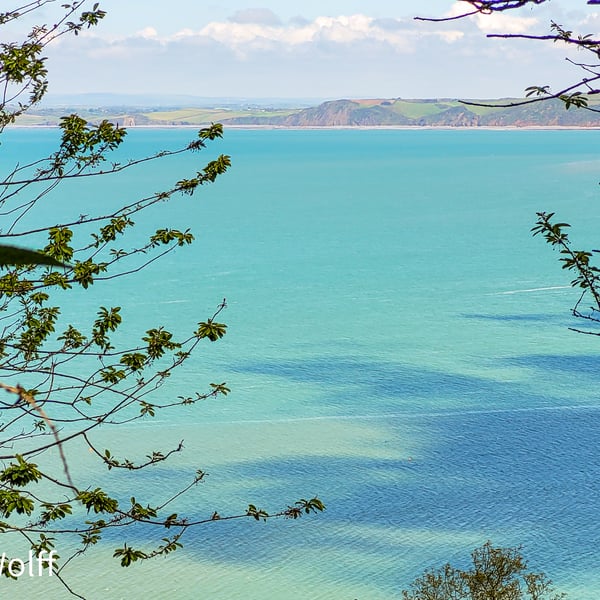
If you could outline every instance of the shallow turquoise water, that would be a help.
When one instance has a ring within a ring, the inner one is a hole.
[[[275,510],[298,498],[318,494],[329,507],[323,515],[299,522],[213,523],[189,535],[185,549],[167,560],[108,575],[111,548],[101,549],[72,570],[73,582],[93,598],[163,597],[171,589],[178,598],[232,599],[391,599],[426,567],[467,559],[470,550],[490,539],[497,544],[522,545],[534,568],[542,569],[573,598],[590,600],[600,593],[597,558],[598,450],[598,339],[569,332],[569,310],[577,298],[551,249],[529,234],[538,210],[555,211],[572,225],[577,247],[597,247],[599,175],[597,131],[428,131],[229,131],[217,150],[233,156],[233,169],[215,185],[190,198],[179,198],[139,221],[141,230],[165,222],[192,229],[198,241],[138,275],[102,285],[64,305],[72,320],[83,323],[98,304],[123,304],[127,335],[134,336],[159,323],[180,332],[191,330],[226,296],[229,333],[219,344],[203,346],[195,360],[160,390],[163,395],[191,388],[202,390],[209,381],[226,381],[233,391],[227,398],[158,417],[139,428],[100,432],[107,444],[117,442],[140,454],[185,439],[186,451],[165,468],[145,472],[140,479],[150,502],[200,467],[211,475],[177,507],[195,517],[241,510],[250,502]],[[124,194],[156,192],[195,168],[188,157],[107,181],[70,186],[59,201],[62,209],[78,214],[114,205]],[[190,130],[131,131],[129,147],[138,156],[191,137]],[[12,130],[4,136],[11,160],[49,146],[54,132]],[[130,474],[107,474],[107,488],[127,499],[131,493]],[[48,581],[19,582],[16,598],[47,593]],[[83,448],[75,468],[82,479],[94,463]],[[56,203],[38,218],[41,222],[57,211]]]

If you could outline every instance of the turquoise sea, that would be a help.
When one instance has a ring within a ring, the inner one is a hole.
[[[600,596],[600,483],[600,339],[568,330],[575,323],[569,311],[578,298],[552,249],[529,233],[538,210],[552,211],[571,224],[575,247],[599,248],[600,200],[599,131],[383,130],[227,130],[224,139],[202,153],[142,167],[118,177],[66,186],[31,222],[65,210],[83,214],[168,187],[220,152],[232,155],[232,171],[193,197],[177,197],[139,221],[140,230],[163,224],[192,229],[197,241],[133,276],[102,284],[64,305],[71,321],[82,322],[102,304],[123,305],[126,335],[135,336],[160,323],[177,332],[191,331],[226,297],[228,333],[219,343],[202,345],[196,356],[160,390],[163,397],[204,390],[209,382],[227,382],[231,395],[144,421],[140,426],[101,431],[102,444],[121,444],[132,457],[185,440],[185,450],[164,467],[146,470],[134,484],[129,473],[103,474],[105,488],[126,501],[135,489],[147,490],[146,503],[161,497],[200,467],[210,476],[179,502],[178,511],[197,518],[243,511],[250,502],[273,512],[302,497],[320,496],[327,512],[295,521],[210,523],[189,533],[184,548],[171,556],[122,570],[112,557],[113,539],[73,566],[68,576],[74,589],[91,599],[330,600],[394,600],[422,570],[447,562],[466,566],[470,551],[490,539],[495,545],[521,546],[533,569],[545,571],[572,600],[594,600]],[[0,170],[52,148],[55,131],[14,129],[4,134]],[[192,139],[193,130],[131,130],[126,147],[137,157]],[[0,582],[1,598],[67,598],[64,588],[47,578]],[[75,472],[83,481],[97,464],[85,447],[77,448]],[[165,533],[134,531],[127,539],[135,547],[159,540]]]

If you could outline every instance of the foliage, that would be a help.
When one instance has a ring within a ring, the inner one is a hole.
[[[167,409],[189,405],[230,393],[225,382],[208,384],[206,391],[188,391],[177,397],[152,394],[193,355],[200,344],[219,341],[226,333],[226,325],[217,320],[227,304],[224,299],[211,316],[189,326],[189,334],[180,338],[161,324],[150,324],[137,343],[125,346],[115,337],[124,325],[122,306],[98,306],[93,315],[80,315],[79,325],[66,321],[60,297],[134,273],[168,254],[193,242],[193,232],[162,226],[143,241],[131,237],[138,214],[180,196],[192,196],[203,186],[212,184],[230,167],[230,157],[221,155],[152,195],[128,199],[116,208],[99,208],[95,214],[63,218],[57,209],[50,224],[30,226],[30,217],[56,187],[76,179],[89,182],[170,156],[198,152],[223,135],[222,125],[213,124],[200,130],[194,140],[180,148],[125,162],[111,162],[108,156],[125,142],[127,131],[105,120],[93,126],[74,113],[61,119],[59,145],[54,153],[26,164],[17,164],[0,182],[0,211],[2,218],[0,260],[0,387],[8,392],[0,401],[0,533],[17,535],[38,557],[66,539],[80,541],[71,554],[61,553],[53,572],[76,597],[84,598],[69,587],[62,570],[75,558],[96,545],[108,530],[118,531],[124,541],[132,524],[158,531],[159,542],[149,549],[134,548],[126,541],[112,553],[123,567],[180,549],[183,535],[192,527],[216,520],[241,519],[265,520],[275,516],[293,518],[325,510],[320,499],[301,500],[273,514],[251,504],[234,515],[222,516],[212,510],[204,516],[173,513],[172,502],[204,481],[205,473],[198,469],[180,488],[167,490],[163,499],[148,505],[142,498],[150,492],[134,479],[134,472],[157,465],[183,449],[183,442],[173,449],[153,449],[142,460],[114,455],[116,451],[98,445],[95,435],[102,428],[148,419]],[[84,11],[85,0],[61,5],[53,25],[34,26],[24,42],[0,42],[0,132],[43,97],[48,85],[44,49],[53,40],[97,25],[106,13],[96,4]],[[83,440],[106,471],[125,469],[130,475],[131,500],[117,497],[99,484],[100,471],[92,479],[95,484],[82,486],[71,474],[69,466],[75,443]],[[37,0],[0,14],[0,26],[54,5],[55,0]],[[13,247],[13,240],[24,246],[35,247],[44,238],[40,252]],[[13,577],[4,567],[3,575]]]
[[[600,323],[600,269],[593,264],[591,260],[598,250],[587,251],[573,249],[566,229],[570,227],[569,223],[559,222],[553,222],[554,213],[538,212],[536,224],[532,229],[533,236],[541,235],[549,245],[558,250],[563,269],[573,272],[574,276],[571,282],[572,286],[580,289],[581,293],[579,298],[572,310],[574,316],[588,322],[589,326]],[[600,336],[600,332],[593,329],[584,330],[579,328],[570,328],[576,332]],[[581,308],[585,298],[590,298],[592,304],[585,308]]]
[[[11,265],[49,265],[61,267],[66,265],[43,253],[28,249],[16,247],[8,245],[0,245],[0,265],[6,266]]]
[[[413,583],[410,591],[403,591],[403,600],[556,600],[564,598],[565,594],[557,594],[544,573],[530,573],[519,548],[493,548],[489,542],[472,553],[473,567],[466,572],[447,564],[441,569],[427,571]],[[591,329],[570,328],[580,333],[599,336],[597,325],[600,321],[600,268],[594,265],[592,259],[599,251],[575,250],[568,235],[569,223],[554,221],[555,213],[539,212],[531,234],[541,237],[559,253],[563,269],[573,273],[571,285],[582,291],[572,311],[573,315],[587,322]],[[508,103],[503,106],[510,107],[553,99],[562,101],[566,110],[572,107],[600,112],[598,108],[591,107],[589,98],[600,93],[600,89],[592,84],[600,80],[600,40],[589,34],[576,34],[552,20],[549,35],[501,34],[488,34],[492,38],[521,38],[535,40],[547,40],[582,50],[592,56],[592,63],[566,59],[585,73],[580,80],[558,91],[553,91],[550,85],[532,85],[525,89],[525,100]],[[447,18],[420,20],[445,21],[460,19],[479,14],[492,14],[544,3],[549,0],[458,0],[470,7],[466,12]],[[600,0],[588,0],[587,4],[600,4]],[[591,303],[587,308],[582,308],[585,298]]]
[[[567,60],[584,72],[584,76],[574,83],[558,91],[552,91],[551,85],[532,85],[525,89],[525,100],[511,102],[505,105],[494,103],[494,107],[504,106],[511,107],[554,99],[562,101],[567,110],[572,107],[600,113],[600,108],[591,104],[590,97],[600,94],[600,89],[591,84],[600,81],[600,41],[591,34],[576,33],[551,20],[549,35],[503,34],[488,34],[489,38],[515,38],[550,41],[572,47],[585,52],[593,57],[591,62]],[[558,250],[563,269],[574,272],[574,278],[570,283],[581,290],[581,295],[572,310],[574,316],[583,320],[593,327],[600,322],[600,269],[593,264],[592,259],[599,251],[573,250],[566,230],[571,226],[564,222],[553,222],[554,213],[538,212],[536,223],[532,230],[534,236],[541,235],[550,245]],[[451,21],[481,14],[500,13],[529,6],[544,4],[547,0],[457,0],[467,6],[467,10],[454,16],[435,19],[415,17],[420,20],[431,21]],[[571,328],[576,332],[593,335],[600,335],[596,329]],[[582,309],[585,298],[591,298],[591,306]],[[587,4],[592,5],[600,4],[600,0],[588,0]],[[491,106],[486,104],[462,102],[479,106]]]
[[[439,569],[428,570],[413,582],[410,590],[401,592],[403,600],[558,600],[565,598],[565,594],[557,594],[552,586],[552,582],[542,573],[534,573],[529,570],[520,548],[502,548],[493,546],[488,542],[471,553],[472,567],[465,571],[455,568],[448,564]]]
[[[548,41],[584,51],[589,60],[574,60],[569,58],[565,59],[579,70],[580,75],[572,84],[555,91],[548,84],[528,86],[525,91],[526,100],[512,101],[499,106],[510,107],[533,103],[550,99],[560,99],[567,110],[571,107],[583,108],[595,112],[600,112],[598,108],[590,105],[588,98],[600,94],[600,79],[600,40],[588,33],[576,33],[551,20],[549,34],[530,34],[512,33],[488,34],[487,38],[522,39]],[[440,22],[441,21],[453,21],[481,14],[488,15],[529,7],[533,10],[534,6],[544,4],[550,0],[458,0],[458,3],[465,6],[465,11],[451,17],[431,18],[415,17],[419,20]],[[600,4],[600,0],[587,0],[588,5]],[[469,105],[480,105],[480,103],[464,102]]]

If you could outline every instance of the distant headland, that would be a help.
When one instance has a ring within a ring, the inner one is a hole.
[[[600,127],[600,111],[572,108],[566,111],[564,103],[557,99],[506,107],[523,101],[515,98],[463,101],[452,99],[392,99],[345,99],[325,101],[312,106],[300,102],[296,108],[291,100],[285,105],[279,102],[224,101],[210,103],[208,99],[196,106],[172,105],[114,105],[71,104],[67,101],[58,105],[34,108],[15,123],[20,126],[56,126],[63,115],[76,112],[93,124],[105,119],[126,126],[162,127],[201,126],[214,122],[220,122],[227,126],[283,128],[354,127],[547,127]],[[600,110],[600,102],[590,101],[590,108]]]

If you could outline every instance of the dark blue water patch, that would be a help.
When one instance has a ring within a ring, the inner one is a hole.
[[[447,521],[466,527],[480,528],[492,537],[509,537],[512,544],[523,543],[543,563],[545,568],[558,580],[562,574],[578,568],[578,561],[591,571],[597,569],[593,551],[600,541],[600,527],[593,517],[600,505],[600,455],[597,444],[599,411],[575,409],[512,414],[449,416],[442,419],[429,419],[429,427],[437,442],[423,464],[424,480],[433,483],[428,493],[422,488],[411,490],[423,511],[423,517],[431,524]]]
[[[368,360],[357,358],[324,357],[301,360],[275,360],[238,363],[232,370],[241,372],[282,378],[295,382],[328,386],[324,394],[332,404],[339,404],[349,410],[355,408],[367,413],[369,408],[399,410],[408,407],[418,407],[418,399],[424,399],[426,408],[430,409],[437,404],[436,399],[444,403],[457,400],[465,402],[454,403],[453,408],[459,409],[476,401],[483,407],[537,406],[565,402],[559,397],[549,396],[546,390],[541,391],[527,382],[498,380],[484,377],[447,372],[395,362]],[[525,356],[522,361],[512,363],[512,359],[498,359],[498,365],[515,364],[526,367],[537,367],[534,359],[530,365]],[[348,394],[348,388],[354,388],[357,396]],[[375,404],[369,403],[367,399],[377,399]]]
[[[238,466],[248,481],[267,476],[272,479],[263,497],[271,502],[286,491],[300,489],[299,480],[311,480],[310,488],[328,499],[327,521],[349,522],[356,517],[360,522],[397,527],[413,527],[425,523],[434,530],[436,525],[460,531],[477,528],[492,531],[500,527],[554,526],[569,537],[567,529],[584,522],[600,504],[600,453],[597,448],[597,422],[600,410],[567,410],[423,417],[419,421],[431,436],[431,445],[411,461],[397,454],[388,458],[350,457],[303,457],[244,463]],[[403,419],[392,420],[387,424],[401,436],[406,423]]]
[[[543,371],[575,375],[583,375],[596,379],[600,379],[600,353],[591,355],[545,354],[530,354],[502,359],[505,364],[524,367],[533,368]]]
[[[566,327],[572,324],[571,320],[566,320],[563,315],[559,316],[554,313],[548,313],[512,314],[496,314],[474,313],[466,313],[459,315],[463,318],[468,319],[485,320],[503,322],[532,322],[555,323]]]
[[[331,578],[337,572],[388,591],[402,589],[427,566],[439,565],[456,556],[467,556],[474,546],[489,539],[500,545],[523,545],[527,554],[559,584],[568,585],[575,573],[596,572],[596,549],[600,543],[600,525],[595,517],[600,506],[600,452],[597,445],[600,409],[559,409],[521,412],[481,413],[411,417],[427,434],[426,442],[411,460],[398,450],[408,422],[403,418],[389,418],[384,424],[390,444],[383,440],[374,449],[382,456],[290,456],[234,463],[215,471],[203,488],[196,489],[174,509],[193,518],[204,518],[221,505],[214,499],[223,484],[239,498],[240,508],[250,501],[273,512],[300,498],[317,494],[327,503],[327,512],[298,522],[282,520],[259,524],[252,521],[210,523],[193,529],[186,537],[184,554],[195,559],[201,572],[203,561],[221,561],[233,565],[283,567],[301,552],[338,551],[339,564],[324,570]],[[189,471],[177,468],[148,470],[147,483],[161,486],[165,493],[189,478]],[[169,532],[133,528],[127,531],[127,543],[147,545]],[[392,555],[398,558],[398,569],[381,569],[379,565]],[[413,536],[414,531],[427,532],[428,541]],[[469,543],[465,534],[479,542]]]
[[[569,579],[569,573],[578,570],[593,572],[597,568],[594,550],[600,542],[600,527],[594,518],[600,504],[600,454],[597,449],[599,411],[568,410],[529,413],[464,415],[422,419],[434,440],[430,448],[409,462],[403,457],[380,459],[345,457],[298,457],[303,469],[290,469],[290,461],[275,460],[243,465],[244,475],[264,479],[266,470],[272,479],[268,495],[284,497],[286,491],[302,488],[298,481],[310,473],[319,473],[318,491],[328,504],[328,511],[311,522],[310,534],[301,528],[286,530],[284,545],[311,545],[310,536],[317,529],[321,548],[338,548],[347,553],[347,564],[364,570],[353,557],[361,553],[384,556],[419,553],[419,541],[410,542],[410,530],[428,529],[433,540],[440,535],[440,549],[448,535],[455,533],[457,550],[466,555],[470,549],[461,538],[462,534],[472,532],[481,536],[481,544],[487,539],[510,545],[523,544],[531,556],[558,582]],[[255,554],[276,561],[281,532],[269,525],[268,529],[251,534]],[[244,555],[245,542],[224,549],[219,539],[205,539],[194,550],[234,562],[248,560]],[[347,534],[353,524],[375,526],[390,531],[408,531],[404,541],[372,537],[360,539],[360,533]],[[395,572],[379,573],[377,583],[385,588],[408,584],[405,573]],[[436,560],[440,565],[449,558],[440,553]]]
[[[493,384],[484,378],[435,371],[428,368],[415,367],[401,363],[378,361],[360,358],[323,356],[301,360],[262,361],[239,363],[231,369],[238,372],[279,377],[293,381],[331,384],[350,383],[357,386],[368,386],[387,393],[394,394],[409,390],[413,392],[428,392],[435,388],[451,390],[455,388],[470,389]]]

